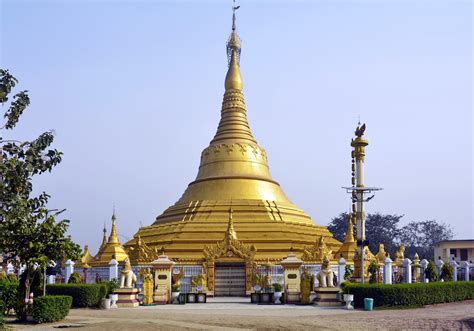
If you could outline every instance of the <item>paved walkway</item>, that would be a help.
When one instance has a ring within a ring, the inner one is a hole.
[[[221,299],[214,299],[206,304],[171,305],[106,310],[92,309],[72,309],[66,320],[58,323],[45,325],[12,325],[16,328],[26,330],[57,330],[57,328],[66,328],[74,330],[199,330],[350,330],[474,330],[474,300],[447,304],[436,305],[415,309],[377,310],[372,312],[358,311],[348,311],[341,308],[323,308],[314,306],[278,305],[253,305],[236,300],[229,300],[225,302]]]

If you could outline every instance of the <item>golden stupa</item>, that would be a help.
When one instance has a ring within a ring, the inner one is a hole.
[[[259,263],[263,261],[278,264],[291,251],[301,257],[306,250],[308,256],[319,249],[322,241],[325,252],[332,252],[331,258],[338,259],[335,255],[341,245],[324,226],[315,225],[310,216],[289,200],[278,183],[271,177],[265,150],[259,146],[251,132],[247,118],[243,90],[243,82],[240,69],[241,42],[235,27],[235,7],[234,9],[232,32],[227,43],[228,69],[225,79],[225,90],[221,111],[221,117],[216,133],[209,146],[203,150],[198,173],[196,179],[190,183],[180,199],[158,216],[152,225],[140,228],[133,238],[124,245],[133,264],[146,265],[164,251],[169,258],[181,265],[203,264],[207,265],[222,262],[232,262]]]

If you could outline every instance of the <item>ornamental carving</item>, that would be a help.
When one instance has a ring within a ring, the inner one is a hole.
[[[328,248],[324,240],[324,236],[323,238],[322,234],[318,240],[317,239],[314,245],[310,247],[305,247],[303,254],[302,259],[307,262],[311,261],[312,262],[322,262],[324,258],[324,257],[328,257],[330,260],[332,257],[332,250]]]
[[[231,238],[228,240],[224,239],[224,240],[213,245],[205,246],[203,253],[206,262],[211,263],[222,257],[236,257],[244,259],[246,261],[253,261],[256,253],[256,247],[253,245],[247,245],[236,239]]]
[[[255,145],[240,143],[235,143],[231,144],[214,144],[210,146],[203,150],[201,158],[201,163],[207,159],[213,159],[217,157],[222,157],[222,155],[227,155],[229,156],[238,153],[242,156],[250,156],[256,159],[261,159],[266,162],[267,160],[267,156],[265,150]]]
[[[227,258],[236,257],[241,258],[248,262],[253,262],[256,252],[256,247],[253,245],[247,245],[238,240],[236,233],[233,226],[233,210],[229,208],[229,218],[227,230],[223,240],[213,245],[207,246],[204,247],[203,253],[205,261],[207,264],[215,262],[218,259],[222,257],[229,257]]]
[[[136,237],[135,245],[131,247],[128,252],[129,257],[132,262],[136,263],[151,262],[159,258],[160,253],[156,247],[154,248],[149,247],[141,238],[138,234]]]

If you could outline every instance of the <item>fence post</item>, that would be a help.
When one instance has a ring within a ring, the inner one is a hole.
[[[444,264],[443,259],[442,261],[441,257],[438,257],[438,260],[436,262],[436,266],[438,275],[441,275],[442,267]]]
[[[453,269],[453,281],[457,281],[458,279],[457,275],[458,271],[459,264],[453,259],[455,258],[453,258],[450,263],[450,265]]]
[[[346,265],[346,261],[342,256],[339,261],[338,270],[338,285],[340,286],[344,280],[345,270]]]
[[[383,274],[384,284],[392,284],[392,260],[388,257],[386,257],[384,261]]]
[[[405,283],[411,283],[412,281],[412,273],[411,266],[412,262],[410,259],[406,258],[403,260],[403,264],[404,272],[403,279]]]
[[[467,281],[469,281],[470,271],[470,266],[469,261],[462,261],[461,264],[462,272],[462,276],[463,274],[462,280]]]
[[[74,271],[74,264],[75,264],[72,260],[68,259],[65,263],[66,271],[65,279],[65,283],[67,284],[69,279],[71,275]]]
[[[421,282],[424,283],[426,282],[426,276],[425,272],[429,262],[425,259],[423,259],[420,264],[421,268]]]
[[[109,281],[114,279],[118,279],[118,261],[114,259],[111,259],[109,263]]]

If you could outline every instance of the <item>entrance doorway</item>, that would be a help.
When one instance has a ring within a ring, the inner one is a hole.
[[[245,264],[241,263],[216,263],[215,268],[215,296],[245,296]]]

